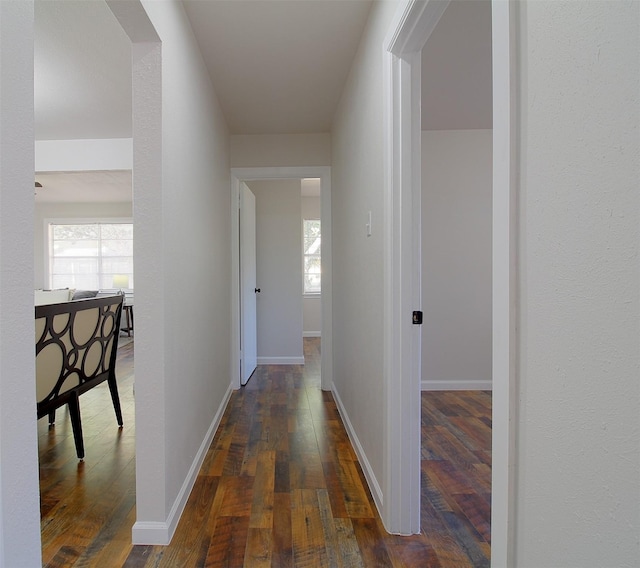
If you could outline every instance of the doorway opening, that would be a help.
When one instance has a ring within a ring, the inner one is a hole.
[[[388,323],[385,339],[388,429],[387,450],[387,481],[384,518],[388,530],[404,534],[417,533],[420,529],[419,495],[420,407],[414,402],[420,390],[421,335],[408,316],[420,305],[421,275],[419,206],[421,199],[420,142],[420,52],[446,9],[449,2],[423,2],[408,0],[399,10],[386,42],[387,126],[387,186],[388,234],[385,318]],[[513,508],[513,410],[515,330],[515,304],[514,205],[512,175],[515,159],[512,117],[515,97],[513,90],[513,4],[491,1],[493,142],[492,209],[492,442],[491,555],[494,565],[509,565],[512,554]],[[400,385],[394,384],[393,378],[400,376]]]
[[[488,566],[491,558],[491,414],[492,340],[492,113],[491,4],[489,0],[450,2],[421,51],[421,197],[420,248],[422,309],[424,313],[421,335],[421,531],[426,534],[451,536],[451,557],[462,563],[470,562],[475,566]]]
[[[245,185],[259,194],[273,189],[274,180],[284,180],[284,185],[291,184],[301,196],[301,179],[315,178],[319,179],[321,220],[323,230],[321,310],[322,325],[321,350],[321,389],[330,391],[332,382],[331,327],[331,247],[330,230],[331,224],[330,205],[330,167],[267,167],[265,168],[233,168],[231,172],[232,210],[231,214],[232,236],[232,378],[234,388],[239,388],[242,383],[243,333],[242,327],[243,317],[241,291],[245,287],[247,296],[251,290],[241,282],[241,265],[242,261],[240,237],[241,232],[239,208],[241,204],[242,185]],[[271,266],[271,261],[264,254],[261,261],[260,250],[257,250],[257,261],[267,265],[256,272],[268,278],[268,282],[257,281],[254,287],[258,302],[262,302],[278,282],[277,264]],[[303,298],[302,254],[295,259],[299,268],[297,279],[293,284],[297,297]],[[301,363],[305,358],[295,362],[288,357],[281,361],[276,355],[273,359],[257,357],[257,364],[282,364]],[[294,231],[301,234],[301,207],[298,199]],[[302,309],[299,310],[300,328],[297,340],[302,341]],[[302,241],[294,243],[296,250],[301,251]],[[257,325],[268,325],[268,319],[261,324],[258,317]],[[269,231],[276,230],[277,226],[266,229]],[[277,318],[277,313],[266,317]]]
[[[240,271],[240,362],[241,384],[245,385],[259,364],[304,364],[303,337],[321,337],[321,199],[319,178],[292,178],[288,179],[256,180],[240,183],[239,207]]]
[[[158,399],[155,384],[161,376],[161,364],[151,348],[162,329],[158,323],[162,316],[155,308],[163,303],[163,291],[158,285],[157,272],[162,253],[162,243],[157,237],[162,231],[162,192],[157,190],[162,186],[161,107],[159,103],[162,95],[161,76],[161,52],[159,38],[141,4],[126,5],[106,0],[107,20],[114,18],[130,45],[127,59],[131,74],[132,124],[132,137],[115,140],[127,148],[129,164],[125,169],[136,171],[132,190],[136,203],[133,219],[136,234],[134,248],[136,286],[138,293],[136,300],[136,314],[143,316],[135,322],[136,356],[136,394],[138,400],[156,400],[156,405],[135,405],[131,402],[131,413],[135,412],[136,423],[135,434],[138,449],[133,459],[124,464],[122,455],[115,455],[113,474],[125,472],[136,485],[136,492],[127,492],[123,502],[112,500],[112,506],[129,507],[143,518],[159,499],[162,491],[157,488],[161,477],[153,459],[162,459],[161,445],[156,434],[161,429],[156,425],[164,419],[164,414],[156,411],[164,405]],[[101,160],[114,156],[103,144],[103,151],[96,154]],[[130,352],[129,369],[133,372],[133,342],[123,348]],[[154,448],[142,458],[139,449]],[[108,146],[112,140],[92,140],[98,144],[103,143]],[[81,478],[87,468],[83,467],[77,469]],[[85,145],[76,154],[87,154]],[[123,387],[133,396],[133,387]],[[109,413],[105,411],[104,418],[111,420]]]
[[[322,233],[321,206],[321,197],[320,178],[306,178],[301,181],[302,189],[303,257],[303,337],[316,337],[320,339],[322,332],[321,294],[322,288]]]
[[[111,397],[110,385],[104,381],[79,396],[79,418],[74,425],[83,432],[75,449],[72,406],[65,404],[55,412],[38,420],[38,456],[42,558],[47,565],[60,549],[59,535],[78,524],[91,528],[92,517],[110,518],[122,507],[135,507],[135,406],[133,401],[134,345],[133,189],[132,184],[133,152],[131,40],[106,3],[86,5],[34,3],[34,98],[36,167],[34,268],[35,289],[68,290],[67,298],[36,292],[36,304],[92,302],[103,296],[124,295],[120,329],[115,329],[103,356],[117,343],[115,364],[116,386]],[[110,45],[112,59],[104,67],[104,76],[96,79],[96,89],[78,90],[77,115],[59,111],[67,89],[76,90],[101,63],[103,54],[94,45]],[[90,350],[83,343],[88,337],[73,336],[78,343],[70,353],[68,363],[78,368],[72,353],[86,362],[101,340],[93,342]],[[110,492],[110,502],[99,502],[105,488],[113,487],[116,478],[121,489]],[[85,25],[68,30],[69,21],[83,21]],[[102,81],[114,89],[105,99]],[[103,319],[101,333],[109,329],[110,318]],[[84,535],[89,538],[97,533],[98,525]],[[70,387],[64,382],[60,392]],[[71,332],[63,341],[71,341]]]

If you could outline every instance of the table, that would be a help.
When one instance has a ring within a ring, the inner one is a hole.
[[[131,337],[134,327],[133,304],[123,304],[123,314],[125,318],[125,327],[121,327],[121,331],[126,332],[128,337]]]

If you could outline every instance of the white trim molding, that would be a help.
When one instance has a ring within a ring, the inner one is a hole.
[[[503,568],[515,565],[515,508],[516,368],[517,260],[516,255],[517,215],[516,211],[517,197],[516,173],[518,169],[516,147],[517,134],[516,61],[515,32],[518,1],[492,0],[493,178],[492,326],[493,372],[492,421],[492,441],[491,566]]]
[[[397,11],[384,45],[385,123],[385,179],[384,322],[384,369],[386,398],[385,481],[385,504],[381,514],[386,530],[398,534],[416,534],[420,532],[420,405],[421,327],[412,324],[411,311],[421,309],[421,251],[420,234],[421,212],[421,139],[420,125],[421,103],[421,50],[448,5],[448,0],[406,0]]]
[[[451,0],[404,0],[403,5],[397,10],[385,43],[385,50],[399,57],[420,52],[441,18]]]

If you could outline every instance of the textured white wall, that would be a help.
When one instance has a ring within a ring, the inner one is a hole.
[[[640,558],[640,379],[640,303],[639,250],[640,202],[639,133],[640,2],[520,2],[517,32],[520,43],[517,78],[520,93],[519,258],[519,345],[516,444],[516,565],[524,567],[572,567],[637,566]]]
[[[270,359],[299,359],[303,357],[302,336],[302,231],[300,219],[301,200],[299,179],[246,182],[256,197],[256,243],[257,285],[262,291],[257,296],[257,335],[259,364],[265,364]]]
[[[144,6],[162,42],[162,180],[156,196],[141,195],[137,201],[135,170],[134,166],[134,215],[144,228],[161,223],[154,240],[144,231],[135,256],[146,258],[147,247],[150,251],[149,272],[161,271],[152,293],[159,295],[158,313],[148,314],[149,335],[163,333],[154,344],[140,346],[154,348],[153,355],[145,349],[144,371],[152,369],[155,361],[161,363],[155,377],[146,377],[147,387],[157,386],[157,395],[151,389],[143,391],[148,398],[137,405],[149,424],[157,423],[157,432],[145,431],[143,454],[138,461],[138,474],[145,483],[138,483],[138,523],[167,521],[202,443],[230,384],[230,245],[230,183],[227,128],[214,91],[181,3],[176,1],[159,2],[145,1]],[[151,416],[150,402],[155,402],[157,419]],[[138,348],[136,344],[136,375],[139,371]],[[136,276],[137,289],[142,279]]]
[[[319,335],[322,329],[321,308],[321,297],[307,296],[303,298],[303,334],[306,336],[315,336]],[[302,219],[321,219],[321,203],[319,197],[302,197]]]
[[[0,560],[0,566],[15,568],[41,566],[41,559],[35,383],[33,298],[33,165],[34,161],[33,42],[34,2],[0,2],[0,125],[0,271]]]
[[[492,335],[491,301],[492,289],[491,237],[492,233],[492,130],[448,130],[422,132],[422,301],[424,316],[422,331],[422,389],[449,389],[490,388],[491,381]]]
[[[250,135],[232,135],[230,141],[230,158],[232,167],[271,167],[280,166],[284,167],[305,166],[325,166],[331,163],[331,141],[329,133],[309,134]]]
[[[107,223],[109,218],[132,218],[132,202],[126,203],[50,203],[36,204],[35,208],[34,243],[34,288],[48,287],[48,275],[45,269],[48,252],[47,247],[46,233],[47,229],[45,223],[49,219],[75,219],[79,218],[104,219]]]
[[[132,149],[133,139],[93,139],[91,140],[39,140],[35,142],[35,172],[111,170],[132,170]]]
[[[374,3],[336,113],[332,135],[333,306],[334,388],[341,400],[355,434],[359,440],[372,474],[381,488],[385,486],[383,441],[386,433],[383,370],[383,226],[383,198],[384,182],[383,159],[383,41],[397,6],[395,2]],[[365,225],[368,211],[372,212],[372,236],[367,238]]]

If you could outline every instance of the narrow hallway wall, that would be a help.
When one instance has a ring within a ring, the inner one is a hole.
[[[361,462],[378,507],[383,503],[382,489],[385,485],[385,389],[383,373],[383,252],[384,248],[383,207],[384,188],[383,101],[383,59],[382,44],[398,5],[395,1],[374,3],[334,119],[331,144],[332,157],[333,281],[334,392],[360,455]],[[371,236],[366,236],[369,211],[372,219]]]
[[[492,130],[487,130],[422,131],[422,297],[424,316],[422,331],[422,389],[491,389],[492,375]]]
[[[523,567],[570,567],[635,566],[640,558],[640,383],[638,379],[640,366],[640,193],[638,183],[640,176],[640,2],[519,2],[516,34],[520,44],[516,75],[519,89],[518,262],[519,305],[518,310],[517,414],[516,439],[515,565]]]
[[[41,566],[37,436],[35,413],[35,376],[33,298],[33,249],[34,85],[34,6],[31,0],[19,2],[0,2],[0,125],[0,292],[0,466],[0,566],[16,568]]]
[[[229,138],[227,126],[182,3],[178,1],[155,2],[144,0],[143,6],[161,41],[161,98],[158,109],[160,114],[162,165],[159,185],[143,193],[137,192],[134,162],[134,221],[136,225],[135,256],[147,260],[146,268],[136,279],[136,301],[144,290],[158,299],[150,313],[136,313],[136,349],[137,521],[133,528],[135,542],[160,542],[171,536],[214,431],[216,417],[230,392],[230,291],[229,274],[231,269]],[[138,44],[138,52],[144,53],[144,45]]]

